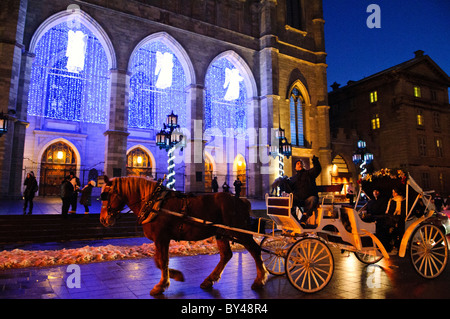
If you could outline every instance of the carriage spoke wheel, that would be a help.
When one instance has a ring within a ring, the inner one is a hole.
[[[381,252],[376,245],[372,240],[373,246],[371,247],[367,247],[363,248],[363,251],[355,252],[354,253],[356,258],[361,262],[368,265],[378,263],[382,258],[383,260],[383,256]]]
[[[430,224],[422,225],[417,229],[416,229],[411,239],[410,252],[411,261],[416,271],[424,278],[436,278],[441,274],[447,265],[448,255],[448,246],[445,234],[437,226]]]
[[[285,274],[285,259],[288,251],[293,242],[293,239],[289,237],[283,236],[280,231],[276,231],[272,236],[264,238],[261,243],[262,257],[265,265],[270,274],[278,276]]]
[[[334,261],[332,253],[326,244],[319,240],[314,238],[307,238],[297,241],[290,249],[286,258],[286,270],[287,276],[292,285],[299,290],[306,293],[313,293],[321,290],[328,284],[332,277],[334,270]]]

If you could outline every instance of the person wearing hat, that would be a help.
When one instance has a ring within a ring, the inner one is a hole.
[[[85,214],[89,214],[89,206],[91,206],[91,196],[93,187],[97,186],[96,185],[95,181],[91,180],[92,181],[89,181],[87,185],[81,190],[81,194],[80,203],[81,204],[85,207]]]

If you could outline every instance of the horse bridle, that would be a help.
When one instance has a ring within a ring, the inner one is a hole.
[[[120,201],[124,202],[123,198],[113,187],[113,191],[111,193],[111,190],[107,191],[103,191],[100,196],[101,201],[107,201],[107,206],[106,204],[108,218],[109,217],[114,217],[119,214],[123,209],[124,205],[121,209],[117,208],[112,208],[110,200],[111,199],[111,195],[114,194],[118,196]],[[102,205],[102,209],[106,207]],[[112,187],[110,186],[106,186],[110,188]]]
[[[150,199],[146,200],[143,208],[140,213],[138,217],[138,221],[141,222],[147,218],[152,211],[153,206],[156,202],[163,201],[166,195],[167,195],[167,191],[164,191],[165,187],[162,184],[163,180],[159,180],[155,188],[150,195]],[[107,201],[107,207],[106,205],[107,212],[107,216],[115,218],[115,216],[120,214],[123,209],[125,205],[121,208],[112,208],[111,203],[111,195],[114,194],[119,197],[119,200],[123,203],[125,202],[123,198],[116,190],[114,186],[110,186],[106,186],[111,188],[114,190],[103,191],[100,196],[101,201]],[[130,207],[144,201],[144,199],[142,199],[128,206]],[[102,209],[106,207],[102,205]]]

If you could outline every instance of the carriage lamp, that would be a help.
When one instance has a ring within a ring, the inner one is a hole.
[[[184,145],[182,143],[184,139],[183,135],[179,129],[180,127],[178,124],[178,116],[173,113],[173,110],[170,115],[167,116],[166,123],[163,123],[163,128],[160,132],[156,134],[156,145],[161,149],[165,149],[168,153],[168,174],[167,176],[168,180],[166,186],[170,189],[175,190],[174,186],[175,182],[175,162],[174,164],[175,155],[174,154],[175,148],[181,146],[181,151]]]
[[[8,129],[8,116],[2,112],[0,112],[0,138],[3,134],[7,133]]]

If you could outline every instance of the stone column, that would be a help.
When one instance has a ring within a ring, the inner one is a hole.
[[[128,122],[128,94],[127,85],[129,82],[129,74],[123,70],[110,70],[110,81],[111,85],[110,94],[110,108],[107,123],[107,129],[105,133],[105,163],[104,170],[106,175],[110,177],[125,176],[126,174],[126,162],[127,140],[129,133],[127,132]]]

